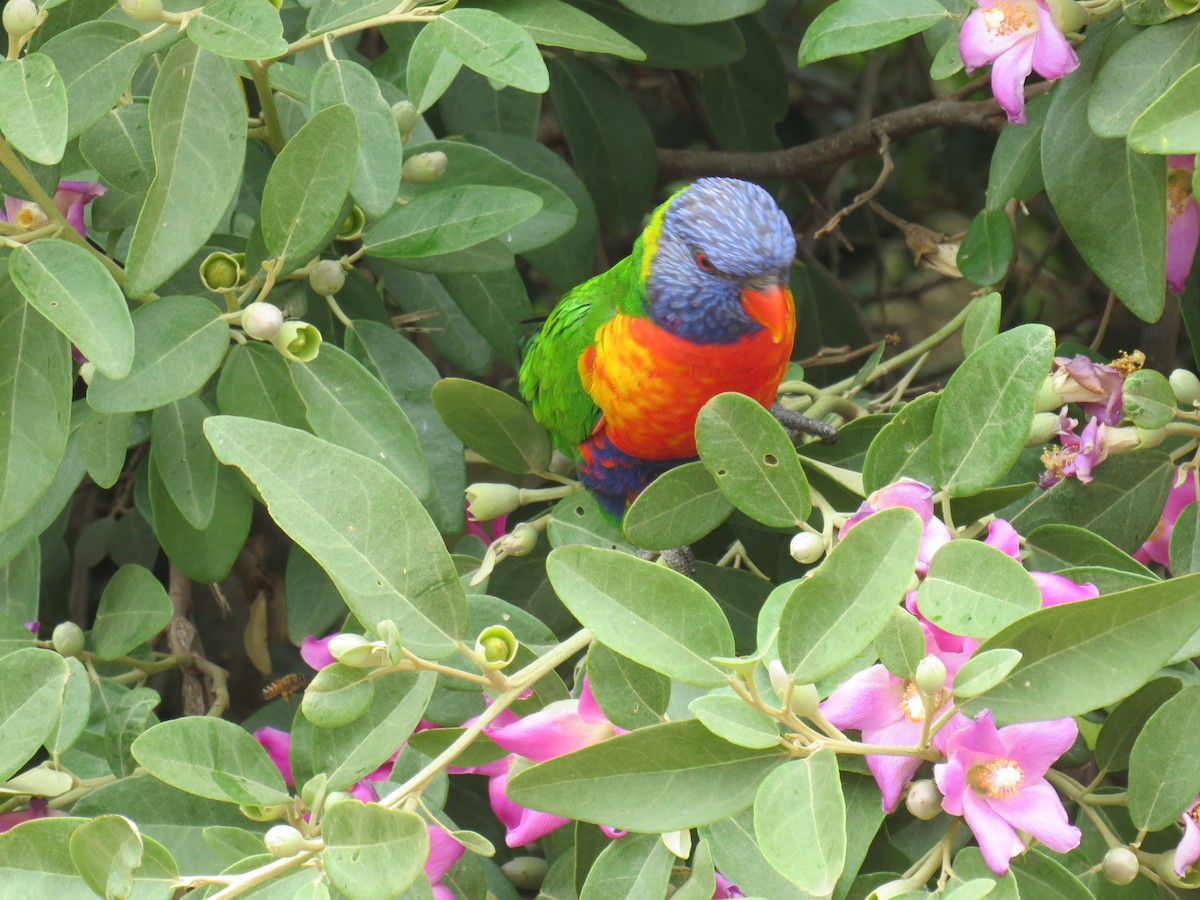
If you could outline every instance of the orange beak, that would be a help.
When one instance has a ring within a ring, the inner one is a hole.
[[[778,344],[794,330],[794,309],[792,295],[786,285],[776,284],[769,284],[760,289],[744,288],[741,293],[742,306],[748,315],[767,329],[773,343]]]

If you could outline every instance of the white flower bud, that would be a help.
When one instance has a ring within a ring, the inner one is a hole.
[[[419,120],[420,114],[415,105],[406,99],[392,105],[391,109],[396,121],[402,141],[406,141]]]
[[[547,861],[543,858],[531,856],[520,856],[512,859],[501,866],[501,871],[515,887],[521,890],[532,892],[539,891],[549,869]]]
[[[161,0],[119,0],[120,8],[133,20],[143,22],[160,21],[163,7]]]
[[[1189,408],[1200,402],[1200,380],[1195,373],[1185,369],[1176,369],[1169,375],[1169,382],[1178,403],[1185,408]]]
[[[791,539],[789,550],[791,557],[798,563],[805,565],[813,564],[822,558],[825,552],[825,542],[821,536],[805,531],[800,531]]]
[[[516,510],[520,505],[520,489],[515,486],[504,483],[476,483],[466,487],[467,513],[475,521],[488,521]]]
[[[340,263],[334,260],[325,259],[319,262],[312,270],[309,276],[309,283],[313,291],[319,295],[329,297],[340,291],[345,282],[345,272]]]
[[[302,851],[304,844],[304,837],[297,829],[290,825],[282,824],[271,827],[267,832],[264,839],[267,850],[276,857],[289,857],[294,856]]]
[[[90,386],[95,373],[95,367],[93,363],[89,361],[80,364],[79,375],[86,385]]]
[[[914,680],[918,689],[929,696],[936,696],[945,685],[947,677],[946,665],[938,657],[931,655],[921,660],[917,665]]]
[[[75,657],[84,649],[85,641],[85,636],[79,625],[70,621],[65,621],[60,623],[54,628],[51,639],[54,649],[64,657]]]
[[[23,37],[31,32],[38,24],[40,16],[39,10],[33,0],[9,0],[3,11],[2,16],[3,27],[10,37],[14,39]]]
[[[264,302],[253,302],[245,307],[242,311],[240,323],[243,331],[247,337],[257,340],[268,341],[275,337],[284,323],[284,316],[282,310],[272,304]]]
[[[791,687],[791,703],[790,708],[793,713],[802,717],[809,717],[819,710],[820,697],[813,684],[796,684]],[[789,685],[791,680],[782,663],[778,660],[771,660],[768,664],[767,671],[773,689],[781,701],[787,697]]]
[[[402,166],[402,181],[413,184],[428,184],[438,179],[445,171],[447,163],[447,155],[440,151],[433,151],[414,155],[405,160]]]
[[[1121,846],[1109,849],[1104,857],[1102,866],[1105,877],[1114,884],[1122,886],[1132,883],[1137,877],[1139,870],[1139,862],[1135,853],[1127,847]]]
[[[935,783],[927,778],[913,782],[910,786],[906,798],[906,809],[916,818],[922,820],[931,820],[942,812],[942,796]]]

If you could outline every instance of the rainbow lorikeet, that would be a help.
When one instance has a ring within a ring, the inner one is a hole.
[[[536,419],[551,431],[559,448],[577,460],[580,479],[608,513],[620,520],[628,503],[659,473],[697,456],[694,428],[699,409],[717,393],[737,390],[770,407],[789,361],[795,330],[795,311],[787,280],[797,243],[787,218],[763,187],[730,178],[704,178],[677,193],[656,210],[626,259],[567,293],[526,348],[518,384]]]

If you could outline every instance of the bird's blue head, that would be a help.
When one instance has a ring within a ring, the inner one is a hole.
[[[771,196],[757,184],[729,178],[704,178],[677,194],[666,204],[659,222],[652,222],[643,239],[647,317],[673,335],[700,343],[730,343],[766,327],[776,342],[783,339],[792,301],[785,288],[797,244],[790,224]]]

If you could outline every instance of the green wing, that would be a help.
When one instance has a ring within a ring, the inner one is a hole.
[[[572,457],[577,456],[577,446],[589,436],[599,416],[599,410],[584,388],[578,372],[578,358],[592,343],[597,329],[615,314],[630,290],[633,260],[629,256],[608,271],[569,291],[558,303],[528,347],[519,371],[519,392],[530,405],[536,419],[551,431],[560,450]]]

